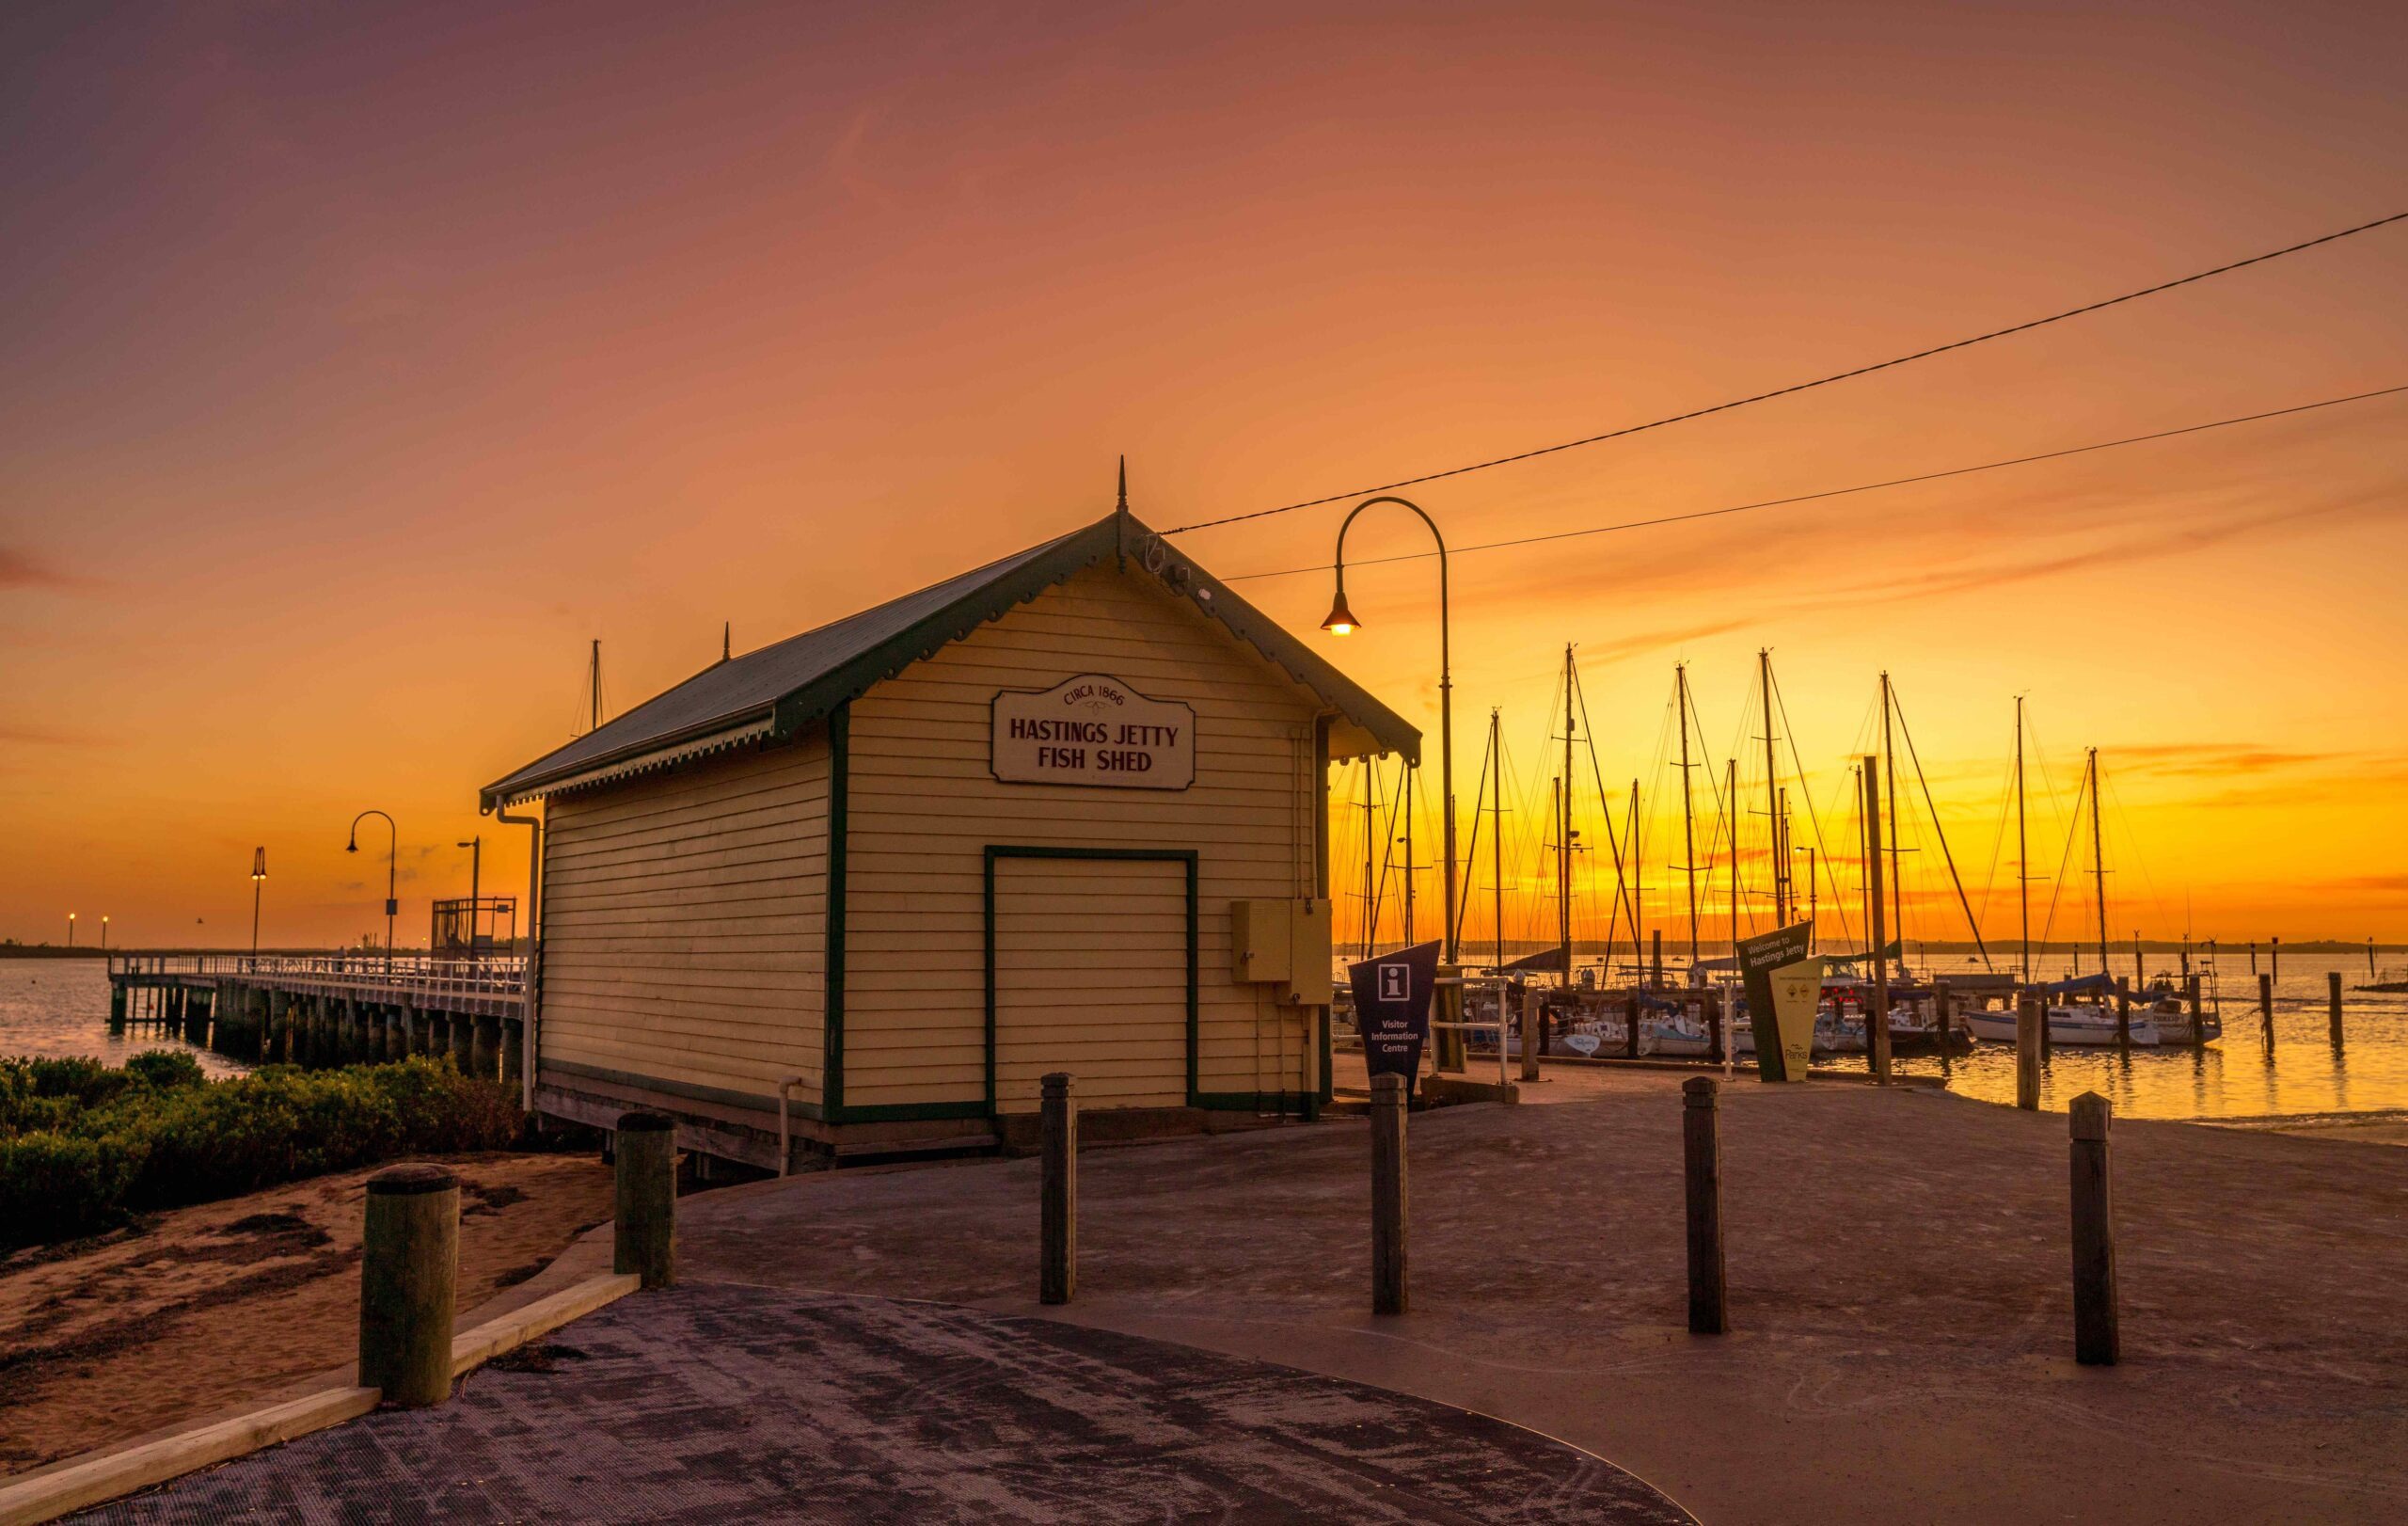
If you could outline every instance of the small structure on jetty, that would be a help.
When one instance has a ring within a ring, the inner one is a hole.
[[[682,1147],[781,1170],[811,1158],[966,1148],[1034,1137],[1043,1073],[1074,1072],[1090,1137],[1315,1115],[1330,1093],[1327,766],[1390,751],[1418,758],[1418,732],[1130,516],[1121,509],[1083,529],[843,620],[720,662],[483,789],[485,811],[543,801],[533,1097],[541,1112],[604,1125],[632,1106],[673,1114]]]

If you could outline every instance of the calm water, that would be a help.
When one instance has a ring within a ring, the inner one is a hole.
[[[2119,1116],[2164,1119],[2239,1119],[2312,1116],[2408,1109],[2408,995],[2361,993],[2349,988],[2367,978],[2363,958],[2352,966],[2287,957],[2275,992],[2274,1042],[2271,1054],[2263,1041],[2254,982],[2242,962],[2228,959],[2222,1005],[2224,1038],[2196,1051],[2186,1046],[2134,1051],[2053,1049],[2042,1076],[2042,1106],[2055,1111],[2087,1089],[2112,1099]],[[1900,1057],[1897,1068],[1912,1074],[1945,1074],[1953,1089],[1984,1100],[2013,1103],[2016,1088],[2013,1046],[1980,1042],[1971,1055],[1952,1057],[1944,1071],[1938,1057]],[[2337,966],[2343,975],[2345,1049],[2337,1055],[2329,1042],[2327,971]],[[1861,1057],[1846,1057],[1839,1064],[1863,1066]]]
[[[2261,1040],[2253,987],[2243,966],[2225,983],[2225,1038],[2202,1050],[2055,1050],[2043,1075],[2043,1105],[2058,1111],[2083,1090],[2097,1090],[2113,1099],[2121,1117],[2247,1119],[2408,1110],[2408,996],[2362,993],[2346,988],[2364,978],[2364,963],[2343,967],[2347,1048],[2337,1056],[2327,1039],[2325,963],[2289,960],[2277,989],[2275,1043],[2271,1059]],[[100,961],[0,960],[0,1055],[91,1056],[115,1063],[145,1048],[187,1046],[147,1027],[113,1037],[106,1029],[107,979]],[[1942,1066],[1937,1057],[1901,1057],[1897,1067],[1908,1073],[1945,1074],[1953,1089],[1985,1100],[2011,1103],[2015,1088],[2012,1046],[1986,1043]],[[204,1051],[195,1052],[214,1074],[237,1073],[246,1067]],[[1862,1066],[1860,1057],[1842,1057],[1834,1064]]]
[[[49,1057],[91,1056],[118,1065],[131,1055],[156,1048],[185,1049],[195,1053],[207,1073],[221,1075],[241,1073],[246,1065],[195,1048],[147,1025],[112,1036],[107,1029],[108,986],[104,961],[77,959],[0,959],[0,1055]]]

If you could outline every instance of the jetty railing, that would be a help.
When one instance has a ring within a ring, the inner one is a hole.
[[[277,983],[306,983],[313,988],[389,1001],[420,999],[414,1005],[440,1006],[436,997],[480,997],[491,1000],[524,1000],[527,960],[523,955],[497,955],[471,960],[374,953],[315,955],[253,955],[242,953],[109,955],[108,972],[112,979],[170,978],[175,978],[249,979]]]

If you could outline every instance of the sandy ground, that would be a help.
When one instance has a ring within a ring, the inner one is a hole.
[[[13,1472],[258,1399],[354,1358],[357,1332],[357,1268],[365,1182],[373,1169],[319,1178],[235,1200],[184,1209],[47,1261],[38,1249],[0,1262],[0,1472]],[[459,1308],[464,1311],[540,1271],[583,1230],[610,1216],[611,1175],[590,1155],[496,1155],[452,1158],[463,1183]]]
[[[1067,1311],[1036,1306],[1037,1164],[1026,1160],[805,1177],[731,1189],[680,1203],[682,1276],[928,1298],[1062,1318],[1382,1385],[1528,1424],[1626,1466],[1711,1522],[2049,1520],[2282,1522],[2408,1519],[2408,1328],[2397,1307],[2408,1272],[2408,1152],[2337,1139],[2123,1121],[2114,1137],[2125,1362],[2085,1369],[2071,1361],[2067,1121],[1917,1089],[1826,1083],[1729,1088],[1721,1116],[1734,1334],[1693,1338],[1686,1330],[1678,1075],[1551,1071],[1544,1106],[1465,1105],[1411,1120],[1412,1312],[1379,1321],[1368,1314],[1368,1130],[1359,1121],[1085,1152],[1081,1158],[1079,1297]]]

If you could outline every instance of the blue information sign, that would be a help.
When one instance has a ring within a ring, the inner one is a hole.
[[[1418,1072],[1421,1056],[1430,1032],[1430,1017],[1441,945],[1434,941],[1349,965],[1349,975],[1369,1074],[1402,1074],[1410,1086]]]

